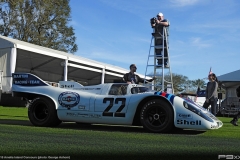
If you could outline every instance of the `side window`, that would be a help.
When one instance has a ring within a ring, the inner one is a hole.
[[[136,94],[140,93],[140,91],[138,87],[133,87],[132,89],[131,87],[131,92],[132,94]]]
[[[149,91],[149,89],[145,87],[135,87],[131,88],[131,93],[134,94],[143,93]]]
[[[127,88],[128,84],[113,84],[110,89],[109,91],[109,95],[123,95],[127,94]]]

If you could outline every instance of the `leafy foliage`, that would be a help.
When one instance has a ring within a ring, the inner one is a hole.
[[[188,87],[189,83],[188,77],[178,74],[172,73],[172,77],[173,85],[174,93],[179,93],[184,91],[187,90],[187,85]],[[162,76],[160,75],[161,76],[157,76],[157,78],[156,83],[159,84],[159,85],[156,90],[162,90],[162,88],[160,87],[162,83]],[[165,74],[164,78],[165,80],[164,84],[166,84],[163,86],[167,86],[166,85],[167,82],[171,82],[171,78],[170,74]]]
[[[171,77],[169,73],[166,73],[164,77],[165,81],[164,84],[165,88],[168,81],[169,82],[173,81],[173,85],[174,93],[177,94],[182,92],[195,93],[196,93],[198,86],[201,89],[205,89],[206,87],[206,83],[204,79],[190,80],[189,80],[187,76],[182,75],[174,73],[172,73],[172,79],[171,81]],[[161,86],[162,82],[162,78],[161,74],[157,73],[156,75],[160,75],[155,78],[157,78],[156,83],[157,85],[156,90],[162,90]]]
[[[196,80],[192,80],[192,84],[193,86],[201,89],[205,89],[206,87],[206,82],[202,79],[198,79]]]
[[[77,51],[77,46],[75,43],[76,38],[74,35],[74,31],[72,27],[67,25],[70,20],[70,13],[69,0],[13,0],[0,0],[0,34],[4,36],[10,37],[38,45],[62,51],[67,52],[73,53]]]

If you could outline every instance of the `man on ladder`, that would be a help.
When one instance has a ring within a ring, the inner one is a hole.
[[[158,17],[154,19],[153,17],[153,20],[155,21],[151,21],[151,26],[156,28],[158,25],[167,26],[169,26],[169,23],[167,19],[164,19],[163,13],[158,13],[157,16]]]
[[[152,39],[151,41],[149,53],[147,65],[145,75],[146,78],[147,74],[147,68],[154,66],[154,70],[153,77],[160,73],[156,70],[162,69],[162,74],[161,72],[162,78],[161,83],[156,82],[154,81],[152,88],[156,89],[160,89],[156,86],[161,86],[161,91],[169,90],[170,93],[174,93],[172,76],[170,67],[169,50],[169,44],[168,39],[169,33],[168,33],[170,22],[166,19],[164,19],[163,13],[158,13],[157,16],[150,19],[151,27],[153,28]],[[165,69],[169,69],[170,77],[170,81],[166,81],[164,77],[164,72]],[[154,57],[154,61],[153,65],[150,63],[149,65],[149,59],[150,57]],[[154,53],[152,56],[151,52],[151,48],[154,48]],[[154,38],[154,45],[152,45],[152,41]],[[164,82],[168,82],[166,86],[165,87]]]
[[[155,33],[158,33],[163,34],[163,30],[162,28],[163,26],[168,27],[170,25],[168,20],[166,19],[164,19],[163,12],[162,14],[161,12],[157,14],[157,18],[155,18],[155,17],[151,19],[151,24],[152,28],[156,29],[155,30]],[[162,51],[162,49],[156,49],[156,55],[161,55]],[[162,60],[160,59],[158,59],[158,65],[161,66],[162,64]],[[164,59],[164,65],[167,66],[168,60],[169,59]],[[162,41],[160,40],[156,41],[158,42],[154,42],[157,43],[158,45],[162,45]],[[164,53],[164,57],[167,57],[167,53],[165,51]]]

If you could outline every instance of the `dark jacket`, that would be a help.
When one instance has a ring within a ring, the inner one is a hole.
[[[217,92],[218,84],[215,80],[214,82],[209,82],[207,83],[206,94],[206,98],[209,99],[214,100],[212,99],[217,98],[218,94]]]
[[[130,71],[129,73],[126,73],[123,77],[123,81],[125,82],[129,82],[137,84],[139,84],[139,82],[144,83],[144,79],[139,77],[138,75],[134,74],[133,75]],[[151,82],[154,80],[152,79],[148,80],[145,81],[147,82]]]

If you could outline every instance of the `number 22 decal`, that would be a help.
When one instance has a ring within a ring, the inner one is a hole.
[[[125,113],[121,113],[121,112],[125,106],[126,98],[116,98],[115,100],[115,104],[119,104],[117,103],[121,102],[121,105],[120,106],[115,113],[113,112],[109,112],[109,110],[113,107],[114,99],[115,98],[104,98],[103,101],[103,103],[107,103],[108,101],[110,102],[108,106],[104,111],[102,115],[102,116],[119,117],[125,117]]]

